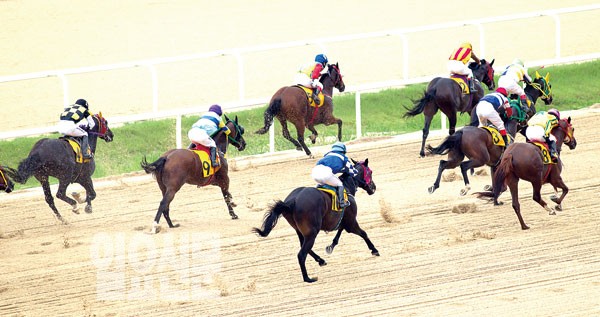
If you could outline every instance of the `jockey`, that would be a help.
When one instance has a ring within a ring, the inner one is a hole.
[[[217,149],[215,141],[211,138],[218,132],[223,131],[229,136],[230,131],[221,118],[222,110],[220,106],[215,104],[211,106],[205,114],[201,116],[199,120],[194,123],[188,133],[188,137],[192,143],[188,148],[189,149],[193,148],[196,144],[200,144],[210,148],[210,158],[212,167],[216,167],[221,166],[217,160]]]
[[[447,65],[450,74],[465,75],[467,76],[469,83],[469,87],[472,92],[476,92],[472,78],[473,80],[473,74],[471,69],[467,65],[472,58],[477,64],[481,64],[479,59],[472,50],[472,46],[470,42],[466,42],[461,44],[459,48],[454,51],[450,56]]]
[[[57,127],[58,132],[66,136],[78,137],[82,137],[82,142],[81,146],[82,148],[83,158],[88,159],[94,158],[89,143],[87,130],[91,129],[95,126],[95,122],[89,110],[89,105],[87,101],[83,99],[78,99],[75,104],[66,107],[60,116],[60,120]]]
[[[322,83],[319,80],[321,73],[327,65],[328,61],[326,54],[318,54],[315,58],[315,63],[311,63],[303,67],[296,73],[294,81],[295,81],[295,84],[301,85],[305,87],[313,89],[313,93],[312,97],[316,105],[320,105],[320,101],[318,98],[319,93],[322,91],[323,87]]]
[[[529,83],[533,80],[528,74],[527,70],[524,66],[524,63],[519,59],[515,59],[512,64],[508,66],[501,75],[498,80],[498,86],[506,89],[509,94],[515,94],[519,95],[522,107],[527,108],[530,106],[531,101],[527,97],[522,86],[518,83],[522,82]]]
[[[528,122],[528,126],[525,132],[527,139],[531,141],[544,142],[548,145],[553,162],[558,161],[558,154],[556,144],[556,138],[551,133],[552,129],[557,126],[560,119],[560,112],[556,109],[550,109],[548,112],[540,111],[535,114]]]
[[[486,125],[489,120],[499,131],[504,141],[506,146],[510,145],[505,128],[504,123],[499,114],[501,112],[506,112],[506,115],[510,117],[512,114],[512,108],[511,108],[507,98],[507,91],[503,88],[499,88],[495,91],[484,96],[479,102],[476,107],[476,113],[479,120],[479,127],[482,127]]]
[[[317,183],[322,185],[325,184],[336,187],[339,205],[342,209],[350,205],[349,201],[344,200],[344,187],[342,181],[334,174],[339,173],[347,172],[353,175],[357,175],[357,171],[350,160],[346,157],[346,146],[341,142],[337,142],[333,144],[331,151],[325,154],[324,157],[319,160],[312,171],[312,177]]]

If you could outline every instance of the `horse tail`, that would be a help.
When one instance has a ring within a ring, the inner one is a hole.
[[[145,156],[144,156],[140,165],[143,168],[146,173],[155,175],[155,177],[157,173],[161,172],[164,166],[166,161],[166,157],[161,157],[152,163],[148,163]]]
[[[271,231],[276,225],[280,216],[285,212],[289,212],[292,210],[284,201],[278,200],[265,215],[262,227],[262,230],[258,228],[254,227],[252,231],[262,237],[267,237]]]
[[[280,112],[282,103],[281,98],[275,98],[269,105],[267,109],[265,110],[264,115],[264,127],[256,131],[257,134],[265,134],[269,129],[273,122],[273,118]]]
[[[497,199],[501,193],[506,177],[512,172],[513,158],[512,152],[505,152],[502,158],[500,163],[497,167],[495,172],[493,176],[494,180],[494,184],[496,184],[493,189],[493,197]]]
[[[410,117],[415,116],[423,112],[428,103],[432,102],[435,98],[436,89],[432,89],[431,91],[424,91],[424,94],[422,98],[417,101],[414,102],[414,107],[411,109],[404,107],[404,108],[408,110],[403,116],[404,117]]]
[[[42,167],[42,161],[40,156],[36,152],[19,163],[18,169],[16,171],[12,169],[8,172],[10,178],[14,181],[21,184],[25,184],[29,178],[33,175],[35,171]]]
[[[430,145],[427,145],[427,150],[432,154],[444,155],[448,153],[451,149],[460,152],[460,146],[461,144],[463,131],[460,130],[449,136],[438,146],[434,148]]]

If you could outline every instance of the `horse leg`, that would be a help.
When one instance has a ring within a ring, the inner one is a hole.
[[[314,127],[314,124],[310,124],[306,127],[311,131],[311,136],[308,138],[310,139],[312,144],[315,144],[316,142],[316,138],[318,137],[318,133]]]
[[[465,186],[462,190],[461,188],[460,194],[461,196],[465,196],[471,188],[470,186],[470,182],[468,178],[467,171],[471,170],[474,168],[471,166],[475,165],[472,160],[468,160],[466,161],[461,163],[460,165],[461,173],[463,177]]]
[[[66,224],[66,222],[62,217],[56,207],[54,201],[48,180],[48,176],[39,176],[41,177],[36,176],[37,180],[39,181],[42,186],[44,193],[46,202],[53,211],[57,218],[59,220],[64,224]]]
[[[525,224],[525,223],[522,217],[520,209],[520,204],[518,198],[518,178],[513,178],[511,177],[508,182],[508,186],[510,190],[512,201],[512,206],[516,214],[521,226],[522,230],[526,230],[530,228]]]
[[[296,150],[301,151],[302,151],[302,147],[298,141],[292,138],[288,129],[286,120],[280,119],[280,121],[282,128],[282,134],[284,137],[286,139],[292,143],[296,148]]]
[[[559,177],[559,178],[554,186],[556,186],[555,191],[557,186],[559,188],[563,191],[562,192],[561,196],[559,198],[555,193],[550,199],[557,204],[555,208],[556,210],[561,211],[563,210],[561,204],[564,198],[568,192],[569,190],[565,183],[563,182],[562,178]]]
[[[438,169],[438,173],[436,179],[431,187],[428,188],[428,191],[431,195],[438,187],[439,189],[439,186],[442,174],[448,164],[448,161],[444,160],[440,160],[439,166]]]
[[[83,183],[79,183],[85,189],[86,193],[86,198],[85,202],[86,202],[85,212],[88,213],[92,213],[92,207],[91,203],[94,198],[95,200],[96,194],[96,193],[94,189],[92,180],[90,178],[88,181]]]
[[[221,169],[216,176],[214,184],[220,187],[223,197],[228,209],[229,214],[233,220],[240,218],[235,214],[233,207],[238,206],[233,202],[233,198],[229,191],[229,178],[227,173],[223,173]]]
[[[326,252],[327,254],[331,254],[338,243],[343,230],[345,229],[341,228],[339,228],[332,242],[332,244],[326,247]]]
[[[59,180],[59,185],[57,191],[56,197],[64,201],[69,204],[72,208],[72,212],[76,214],[79,214],[79,207],[77,201],[67,196],[66,192],[67,186],[68,188],[69,183],[65,181]]]
[[[309,253],[320,266],[324,266],[327,265],[326,261],[323,259],[313,251],[309,249]],[[302,246],[304,242],[304,238],[301,232],[297,230],[296,231],[296,232],[299,238],[300,244]]]
[[[308,276],[305,264],[307,254],[311,251],[315,241],[318,231],[314,232],[311,232],[303,239],[301,248],[297,256],[304,282],[311,283],[315,282],[319,279],[315,278],[313,279]]]
[[[348,232],[358,235],[363,238],[371,252],[372,255],[376,256],[380,256],[379,252],[378,251],[368,237],[367,233],[363,230],[360,227],[355,218],[348,227],[347,225],[345,228]]]
[[[556,212],[552,208],[548,206],[541,196],[541,192],[542,182],[537,180],[533,182],[532,181],[533,189],[533,200],[537,202],[539,204],[547,211],[548,211],[549,215],[556,215]]]
[[[297,135],[297,139],[302,148],[309,157],[312,157],[311,152],[307,146],[304,141],[304,135],[305,127],[302,125],[296,125]]]
[[[338,126],[338,141],[342,142],[342,123],[343,123],[341,119],[336,119],[336,122]]]
[[[168,189],[163,192],[163,197],[159,205],[159,207],[152,226],[151,233],[157,233],[158,224],[162,215],[164,215],[165,219],[167,223],[170,228],[174,228],[179,227],[179,224],[173,224],[170,218],[169,211],[170,202],[174,199],[175,194],[178,189],[176,190],[171,189],[171,190]]]
[[[433,115],[430,116],[424,113],[425,115],[423,132],[422,139],[422,143],[420,153],[420,157],[425,157],[425,150],[424,152],[426,140],[428,136],[431,123],[433,116]]]

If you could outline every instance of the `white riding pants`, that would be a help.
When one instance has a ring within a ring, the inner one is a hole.
[[[343,186],[343,184],[339,178],[334,175],[330,167],[323,165],[316,165],[312,170],[312,178],[319,184],[325,184],[336,187]]]
[[[76,137],[87,136],[88,134],[85,130],[74,122],[70,120],[60,120],[57,126],[57,128],[58,132],[64,135]]]
[[[192,143],[200,144],[209,147],[216,147],[216,144],[214,140],[210,137],[206,131],[200,128],[193,128],[188,131],[188,137]]]
[[[498,112],[494,108],[492,104],[486,101],[480,101],[476,107],[476,112],[479,122],[479,127],[483,127],[483,126],[487,125],[488,121],[494,125],[498,130],[505,130],[504,124]]]
[[[541,142],[545,143],[545,130],[543,127],[535,125],[536,126],[528,126],[525,133],[527,138],[531,141]],[[553,141],[557,141],[554,135],[550,134],[549,139]]]
[[[473,78],[473,74],[471,69],[466,65],[463,62],[455,60],[448,60],[447,66],[450,73],[451,74],[465,75],[469,78]]]

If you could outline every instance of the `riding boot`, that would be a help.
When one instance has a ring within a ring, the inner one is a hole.
[[[190,143],[187,148],[188,149],[193,149],[197,146],[193,143]]]
[[[553,162],[557,162],[559,157],[556,146],[556,142],[548,138],[547,141],[548,146],[549,146],[551,158]]]
[[[210,147],[210,158],[212,167],[219,167],[220,165],[220,164],[217,160],[217,148],[215,147]]]
[[[338,200],[340,208],[343,209],[349,206],[350,204],[350,202],[344,199],[344,186],[338,186],[337,189]]]
[[[468,79],[469,83],[469,88],[471,93],[473,93],[477,92],[477,91],[475,87],[474,80],[473,78],[470,78]]]
[[[318,88],[314,88],[316,89],[313,89],[313,92],[312,97],[314,101],[314,103],[318,106],[320,105],[320,101],[318,97],[319,93],[319,89]]]
[[[93,158],[93,154],[89,145],[89,144],[88,136],[86,135],[83,136],[82,137],[82,142],[81,146],[83,158],[86,159],[91,159]]]

